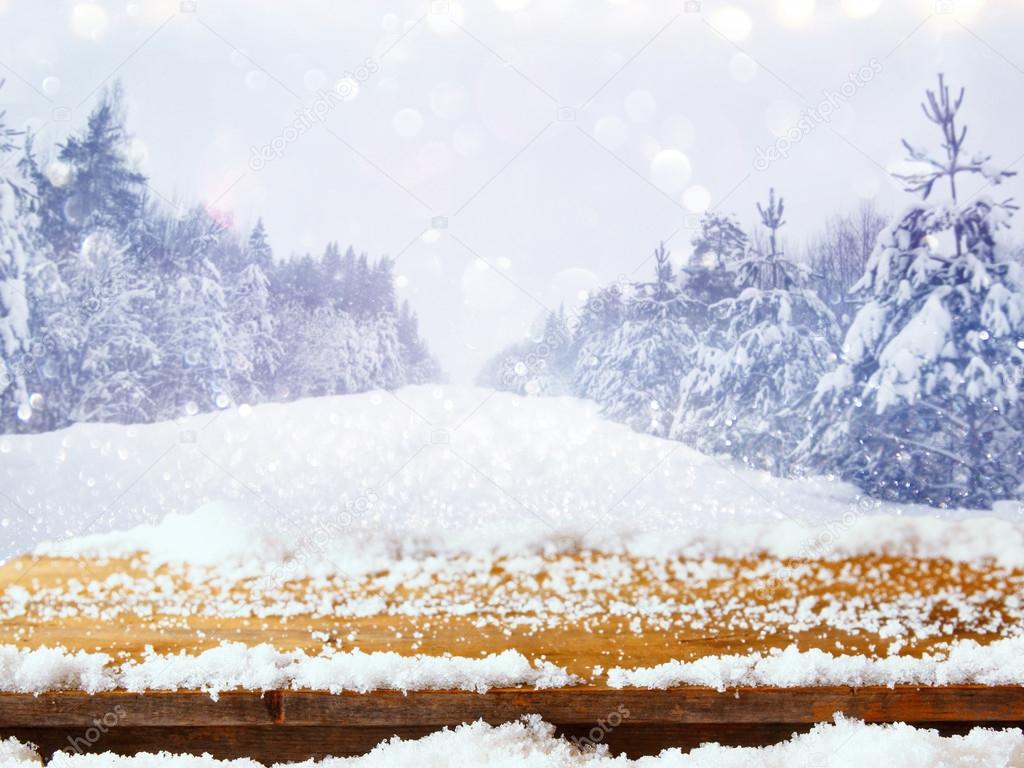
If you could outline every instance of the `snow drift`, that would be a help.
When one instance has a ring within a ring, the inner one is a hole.
[[[646,554],[739,555],[757,551],[788,557],[844,555],[868,551],[947,556],[959,559],[994,558],[1007,565],[1024,565],[1024,536],[1015,522],[1019,505],[1005,502],[994,511],[1003,520],[971,518],[951,510],[940,523],[932,509],[881,503],[860,495],[852,486],[824,477],[782,479],[602,420],[593,404],[569,398],[527,398],[475,388],[425,387],[239,408],[151,425],[84,424],[48,434],[0,437],[0,480],[9,499],[0,499],[11,532],[0,555],[9,556],[48,540],[39,553],[104,556],[146,551],[156,561],[207,564],[240,561],[322,563],[326,554],[345,567],[369,567],[375,558],[419,551],[472,552],[492,547],[508,551],[582,544]]]

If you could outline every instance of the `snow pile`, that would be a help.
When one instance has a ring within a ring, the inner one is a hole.
[[[57,542],[44,542],[36,548],[35,554],[59,556],[127,557],[144,552],[152,564],[184,563],[200,566],[251,563],[281,562],[293,555],[292,541],[272,535],[271,531],[254,520],[250,509],[237,502],[206,503],[191,514],[170,513],[157,524],[143,524],[129,530],[115,531]]]
[[[41,759],[32,745],[23,744],[13,737],[5,740],[0,739],[0,768],[37,768],[42,765]]]
[[[267,643],[250,647],[240,643],[226,643],[193,656],[185,653],[159,655],[148,648],[142,661],[130,661],[119,667],[110,665],[110,656],[98,653],[70,653],[61,648],[19,649],[9,645],[0,646],[0,691],[39,693],[52,690],[83,690],[90,693],[118,688],[133,691],[196,689],[208,692],[214,700],[224,690],[314,689],[339,693],[343,691],[367,692],[373,690],[468,690],[482,693],[493,687],[531,686],[537,688],[563,687],[579,682],[562,668],[541,660],[531,664],[522,654],[511,650],[478,658],[451,656],[405,656],[392,652],[333,652],[330,648],[313,657],[301,650],[281,653]]]
[[[313,657],[300,650],[281,653],[268,644],[226,643],[198,654],[158,654],[148,649],[143,659],[114,667],[106,654],[80,652],[72,654],[61,648],[28,650],[0,645],[0,691],[34,693],[56,690],[81,690],[91,693],[116,689],[140,692],[155,690],[203,690],[216,699],[221,691],[278,689],[369,692],[375,690],[465,690],[483,693],[494,687],[528,686],[539,689],[569,686],[585,682],[546,660],[531,662],[519,652],[511,650],[478,658],[452,656],[402,655],[392,652],[334,651],[328,648]],[[873,685],[1024,685],[1024,638],[1014,637],[982,645],[973,640],[954,640],[947,651],[918,657],[894,655],[882,658],[854,655],[836,655],[817,649],[802,651],[795,646],[747,655],[706,656],[693,661],[672,661],[652,667],[614,668],[608,671],[608,686],[664,689],[684,685],[707,686],[721,691],[736,687],[862,686]]]
[[[32,650],[19,649],[11,645],[0,645],[0,692],[38,693],[55,690],[80,690],[92,693],[108,690],[115,687],[114,679],[108,667],[112,658],[106,654],[81,651],[70,653],[62,648],[49,648],[45,646]]]
[[[309,538],[292,539],[277,534],[260,521],[256,510],[237,502],[210,502],[191,514],[171,514],[158,524],[143,524],[132,529],[39,544],[34,555],[104,558],[145,554],[151,566],[174,564],[215,568],[236,578],[273,576],[278,581],[343,574],[362,575],[391,568],[403,558],[473,556],[528,555],[585,549],[659,559],[766,556],[788,559],[840,558],[872,554],[946,558],[964,562],[991,561],[1003,567],[1024,568],[1024,526],[996,518],[946,519],[850,514],[839,520],[816,524],[789,520],[734,525],[714,530],[687,528],[654,532],[601,528],[586,532],[509,529],[507,525],[468,532],[419,532],[413,537],[396,531],[376,533],[353,531],[312,530],[319,536],[315,546]]]
[[[608,671],[608,685],[614,688],[634,687],[662,689],[684,685],[708,686],[721,691],[736,687],[769,686],[775,687],[896,685],[901,684],[936,686],[972,684],[991,685],[1024,685],[1024,638],[1007,638],[982,645],[973,640],[955,640],[945,654],[926,654],[922,657],[892,655],[882,658],[853,655],[836,655],[816,649],[801,651],[795,646],[769,652],[738,655],[705,656],[693,661],[672,661],[652,667],[630,669],[614,668]]]
[[[973,729],[965,736],[942,737],[934,730],[918,729],[905,724],[871,725],[837,715],[834,722],[820,724],[807,734],[797,735],[785,742],[762,748],[725,747],[711,743],[685,753],[677,749],[664,750],[661,755],[634,760],[610,757],[604,749],[582,750],[566,739],[556,738],[554,728],[535,715],[495,727],[481,721],[438,731],[418,740],[391,739],[364,756],[302,762],[303,768],[420,768],[424,766],[489,766],[493,768],[798,768],[860,768],[867,765],[898,765],[903,768],[998,768],[1021,765],[1024,760],[1024,736],[1020,729]],[[249,760],[217,761],[207,756],[200,757],[144,754],[122,758],[109,753],[98,755],[74,755],[58,752],[49,764],[54,768],[259,768],[259,764]]]
[[[604,420],[593,404],[571,398],[527,398],[475,388],[422,386],[379,392],[246,407],[149,425],[84,424],[42,435],[0,435],[0,483],[11,500],[0,504],[11,523],[0,546],[0,557],[29,550],[40,542],[144,526],[130,536],[51,545],[40,552],[126,552],[134,544],[166,560],[188,551],[188,560],[210,562],[225,554],[242,559],[256,547],[281,560],[277,542],[285,542],[291,556],[311,561],[331,557],[343,567],[359,562],[361,537],[382,536],[385,555],[401,543],[407,551],[419,542],[474,550],[481,535],[516,546],[525,538],[549,544],[558,537],[591,531],[588,540],[611,546],[626,532],[672,532],[678,546],[712,544],[724,551],[734,546],[719,531],[747,523],[758,526],[743,539],[757,541],[768,527],[788,520],[786,549],[799,551],[814,543],[819,531],[803,522],[837,525],[844,533],[836,539],[867,542],[891,524],[886,520],[861,534],[847,522],[875,515],[930,517],[934,509],[876,502],[863,497],[850,485],[821,477],[784,479]],[[1024,551],[1020,532],[1009,526],[985,533],[985,523],[971,523],[966,531],[950,529],[938,536],[948,543],[969,532],[967,542],[982,541],[981,551]],[[218,502],[195,536],[194,521],[169,515],[190,515],[211,502]],[[998,518],[1019,520],[1017,504],[1002,503],[993,512]],[[944,518],[965,517],[968,513],[945,510]],[[238,507],[223,515],[216,507]]]

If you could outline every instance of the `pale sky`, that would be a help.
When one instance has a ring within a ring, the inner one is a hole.
[[[0,0],[0,104],[14,125],[39,129],[43,147],[81,125],[101,86],[115,76],[125,84],[138,159],[157,196],[203,201],[247,228],[262,214],[279,257],[337,240],[372,254],[397,256],[400,291],[421,315],[423,332],[454,382],[471,381],[481,362],[505,343],[522,337],[537,312],[636,269],[661,239],[681,258],[687,253],[697,212],[710,204],[754,224],[754,204],[772,185],[787,198],[788,239],[799,242],[815,231],[826,216],[873,197],[886,212],[911,201],[884,172],[902,159],[901,136],[935,147],[937,134],[916,105],[939,71],[968,88],[963,114],[969,126],[969,151],[990,151],[998,164],[1024,166],[1024,57],[1020,50],[1024,5],[1020,0],[793,0],[779,1],[499,0],[356,2],[242,0],[142,1]],[[279,156],[253,164],[253,152],[282,136],[300,112],[321,109],[306,131],[288,135]],[[795,138],[784,158],[758,164],[759,152],[787,133]],[[807,129],[798,127],[801,110],[830,114]],[[345,101],[317,96],[343,80]],[[1016,179],[998,193],[1022,195]]]

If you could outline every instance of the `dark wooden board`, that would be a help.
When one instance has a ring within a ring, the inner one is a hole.
[[[703,725],[777,723],[808,724],[830,720],[836,712],[873,722],[961,722],[968,721],[1015,722],[1024,720],[1024,686],[864,687],[743,688],[720,692],[700,687],[683,687],[665,690],[619,689],[589,687],[550,689],[493,689],[484,694],[459,691],[377,691],[369,694],[308,691],[224,692],[216,702],[207,693],[195,691],[132,693],[118,691],[101,693],[55,692],[40,694],[0,694],[0,728],[87,727],[116,709],[121,727],[339,726],[360,728],[422,726],[434,728],[480,719],[495,723],[514,720],[525,714],[538,714],[553,724],[587,724],[606,719],[612,711],[629,711],[623,719],[631,724],[665,723]]]

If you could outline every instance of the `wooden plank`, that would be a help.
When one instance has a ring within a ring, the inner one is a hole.
[[[245,691],[224,693],[214,702],[208,694],[196,691],[131,693],[121,691],[90,694],[78,692],[52,692],[39,695],[0,693],[0,727],[20,728],[45,725],[54,727],[85,728],[113,713],[121,726],[187,726],[200,724],[210,726],[271,725],[280,722],[280,693],[271,691],[266,694]]]
[[[495,723],[513,721],[526,714],[538,714],[551,723],[591,724],[606,720],[615,711],[628,723],[721,724],[791,723],[808,724],[829,720],[838,712],[871,722],[912,721],[951,722],[970,720],[1013,722],[1024,720],[1024,686],[972,686],[928,687],[899,686],[852,689],[839,687],[801,688],[744,688],[721,693],[698,686],[665,690],[564,689],[546,690],[496,689],[484,694],[458,691],[376,692],[370,694],[285,691],[224,693],[216,703],[204,692],[99,693],[0,694],[0,728],[21,728],[43,725],[55,727],[87,727],[117,708],[118,725],[162,727],[283,725],[288,726],[400,727],[421,725],[435,728],[480,719]]]
[[[901,720],[960,721],[967,715],[970,719],[1017,721],[1024,719],[1024,688],[968,686],[940,688],[904,688],[748,688],[721,693],[703,688],[680,688],[661,691],[596,689],[540,691],[494,690],[483,695],[459,692],[378,692],[368,697],[355,694],[328,695],[283,691],[284,723],[310,725],[333,722],[357,726],[422,724],[447,725],[483,718],[489,722],[504,722],[535,712],[551,723],[593,723],[606,720],[612,712],[628,711],[629,723],[719,724],[724,723],[814,723],[831,719],[836,712],[874,722]]]

